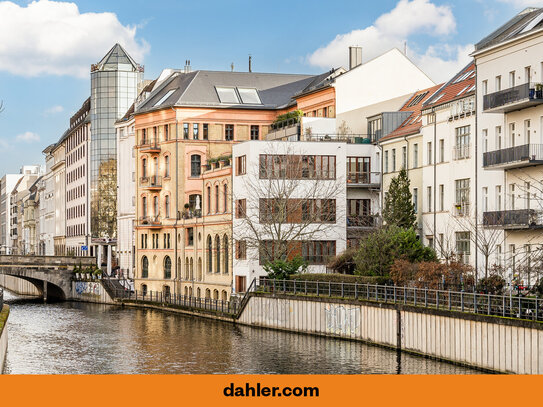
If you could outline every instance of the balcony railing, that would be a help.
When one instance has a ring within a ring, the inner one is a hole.
[[[162,176],[154,176],[140,177],[140,187],[150,189],[160,189],[162,186]]]
[[[304,134],[304,141],[332,142],[345,142],[351,144],[371,144],[371,139],[365,134],[330,134],[326,133],[320,134],[310,133],[312,134]]]
[[[525,144],[519,146],[507,148],[489,152],[483,153],[483,167],[500,167],[504,168],[521,167],[527,165],[531,165],[539,162],[543,163],[543,144]]]
[[[360,228],[360,227],[371,228],[378,226],[378,220],[377,216],[373,215],[353,215],[351,216],[347,216],[347,227],[351,227]]]
[[[155,216],[141,216],[139,219],[139,224],[140,226],[159,227],[161,226],[161,219],[159,215]]]
[[[485,95],[483,101],[483,111],[503,112],[507,112],[524,108],[543,103],[543,92],[535,90],[535,83],[526,83]]]
[[[378,172],[348,172],[347,177],[347,186],[379,186],[381,182],[381,174]]]
[[[457,160],[470,158],[471,144],[460,144],[462,145],[458,145],[453,148],[453,154],[454,160]]]
[[[158,139],[156,138],[151,138],[147,137],[141,139],[140,147],[140,151],[143,152],[160,152],[161,148],[158,144]]]
[[[517,229],[536,228],[543,227],[543,211],[531,209],[523,209],[519,210],[510,210],[486,212],[483,213],[483,226],[498,227],[506,229]]]

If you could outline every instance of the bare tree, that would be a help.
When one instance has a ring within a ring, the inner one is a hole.
[[[242,193],[234,194],[235,210],[234,234],[236,239],[245,242],[247,248],[256,248],[260,256],[270,261],[281,259],[290,259],[304,252],[303,242],[315,240],[337,240],[333,226],[338,222],[345,222],[344,208],[345,192],[345,180],[338,174],[335,156],[307,154],[290,143],[270,142],[264,153],[260,154],[258,165],[249,165],[242,181]],[[329,254],[330,247],[320,246],[314,255],[325,257]]]

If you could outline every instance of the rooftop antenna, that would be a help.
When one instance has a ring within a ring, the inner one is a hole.
[[[252,57],[250,53],[249,55],[249,62],[248,69],[249,67],[249,72],[252,72]]]
[[[231,66],[231,72],[235,71],[234,70],[234,64],[232,61],[230,68]]]

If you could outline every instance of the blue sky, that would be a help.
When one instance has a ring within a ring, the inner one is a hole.
[[[42,149],[57,140],[67,127],[69,118],[90,94],[90,64],[98,61],[116,41],[122,43],[137,61],[145,66],[145,78],[154,79],[164,67],[181,68],[189,58],[194,69],[229,70],[233,61],[236,70],[247,70],[248,54],[253,57],[253,71],[270,72],[318,73],[347,63],[347,45],[362,45],[364,61],[394,46],[401,47],[407,42],[408,56],[437,82],[442,82],[467,62],[471,46],[526,6],[543,6],[543,0],[470,0],[442,1],[438,0],[326,1],[188,1],[136,0],[56,2],[41,0],[37,2],[22,1],[0,2],[0,99],[4,104],[4,110],[0,115],[0,174],[17,171],[22,164],[44,163]]]

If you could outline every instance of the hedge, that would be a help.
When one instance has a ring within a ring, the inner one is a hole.
[[[388,284],[392,285],[393,283],[389,277],[377,276],[365,276],[351,275],[331,273],[327,274],[321,274],[306,273],[302,274],[295,274],[290,276],[290,279],[310,281],[346,283],[371,284],[383,285]]]

